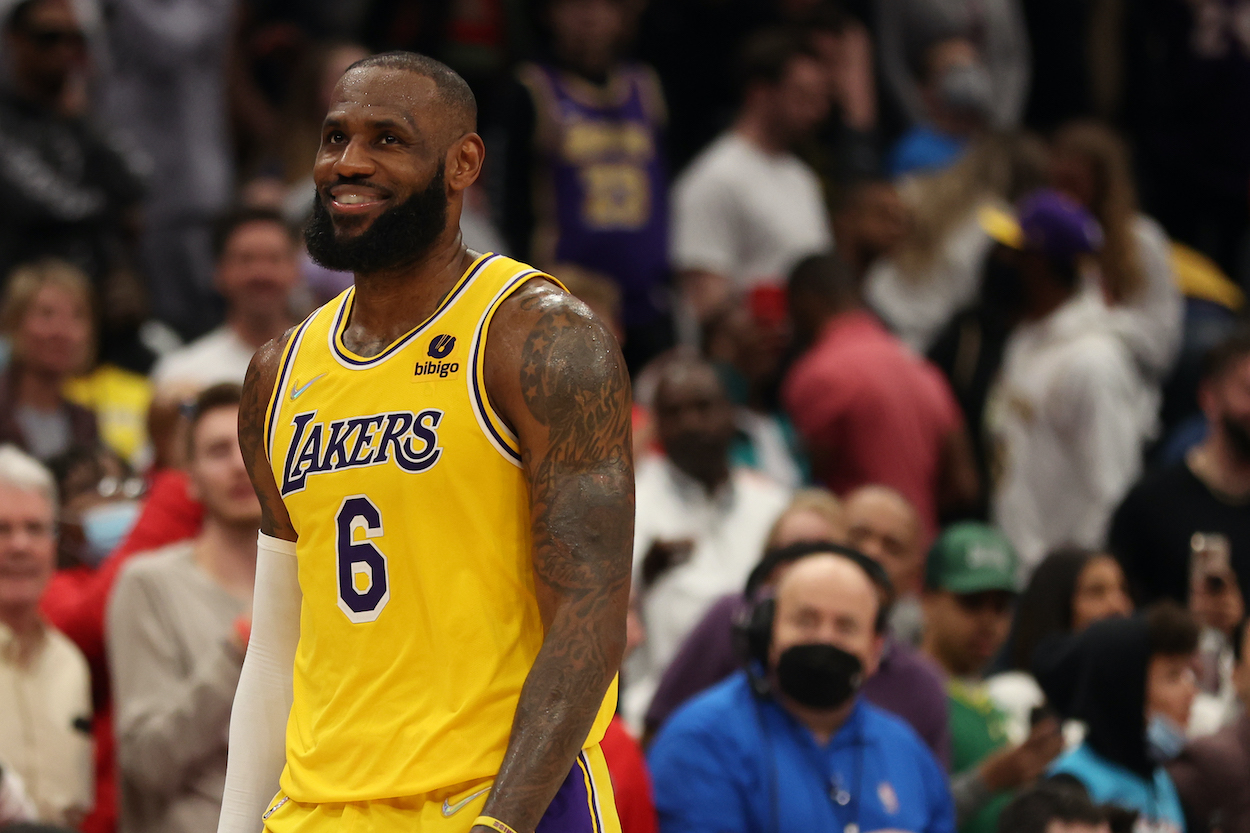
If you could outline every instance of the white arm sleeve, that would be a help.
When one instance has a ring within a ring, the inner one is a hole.
[[[301,598],[294,543],[260,533],[259,538],[251,633],[231,716],[227,773],[218,833],[257,833],[263,829],[262,816],[279,788],[279,778],[285,762],[285,731],[292,701],[293,666],[299,635]]]

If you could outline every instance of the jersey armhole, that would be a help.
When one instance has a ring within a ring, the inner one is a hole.
[[[269,399],[266,411],[265,430],[265,442],[266,454],[272,469],[273,451],[278,419],[281,410],[282,392],[287,389],[291,373],[302,338],[308,327],[321,310],[319,308],[307,317],[299,326],[287,344],[282,355],[279,372]]]
[[[479,426],[490,444],[507,460],[520,468],[522,463],[519,440],[491,404],[486,390],[484,373],[485,355],[485,346],[490,324],[494,315],[502,303],[528,282],[535,279],[545,279],[567,292],[567,288],[553,276],[529,267],[524,267],[507,280],[491,302],[475,329],[469,357],[469,372],[467,376],[470,403]]]

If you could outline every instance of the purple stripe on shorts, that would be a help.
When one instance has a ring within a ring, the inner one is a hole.
[[[602,827],[597,815],[597,795],[587,793],[587,779],[588,765],[583,754],[579,753],[577,760],[537,826],[535,833],[601,833]]]

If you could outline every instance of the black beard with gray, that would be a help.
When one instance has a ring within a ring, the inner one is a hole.
[[[445,228],[447,217],[447,199],[444,181],[444,166],[442,162],[426,188],[415,193],[403,203],[380,214],[361,234],[344,241],[336,236],[332,220],[322,201],[320,193],[315,196],[312,215],[304,229],[304,237],[308,253],[315,262],[327,269],[365,274],[398,268],[416,262],[428,253]]]

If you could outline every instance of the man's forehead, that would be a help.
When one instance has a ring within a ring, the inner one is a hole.
[[[415,125],[416,118],[429,115],[425,112],[437,100],[437,87],[431,78],[408,70],[374,66],[366,66],[349,70],[339,80],[331,97],[328,117],[364,108],[380,117],[398,117]]]
[[[848,559],[835,554],[820,554],[802,558],[784,568],[777,580],[777,598],[779,603],[785,598],[801,606],[819,606],[833,598],[861,597],[874,598],[875,588],[862,569]]]

